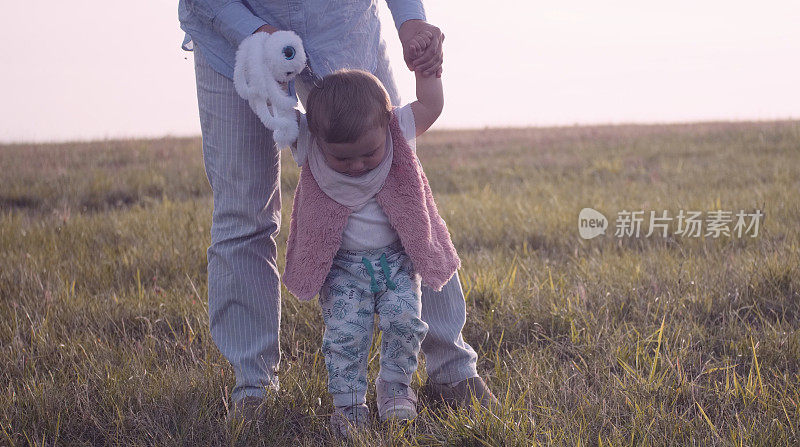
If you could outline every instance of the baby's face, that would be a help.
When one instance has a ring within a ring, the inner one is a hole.
[[[384,156],[386,148],[386,128],[379,126],[366,132],[356,141],[352,143],[328,143],[320,140],[319,145],[329,166],[336,171],[350,176],[357,177],[365,174],[379,165]]]

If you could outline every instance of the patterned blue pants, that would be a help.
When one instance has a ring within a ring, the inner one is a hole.
[[[325,327],[322,348],[328,372],[328,386],[336,407],[366,403],[368,356],[372,340],[375,313],[379,316],[379,327],[381,331],[380,364],[379,377],[385,381],[409,385],[413,374],[417,368],[417,357],[429,326],[421,320],[421,288],[419,275],[413,272],[412,263],[398,241],[382,249],[362,251],[339,250],[320,293],[320,299]]]

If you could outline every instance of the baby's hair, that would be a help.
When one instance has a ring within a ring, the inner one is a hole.
[[[387,125],[391,117],[391,104],[388,94],[382,84],[374,75],[362,70],[343,69],[326,76],[311,89],[306,106],[308,126],[310,133],[328,143],[354,143],[369,130]]]

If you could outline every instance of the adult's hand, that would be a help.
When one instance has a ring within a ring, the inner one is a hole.
[[[265,24],[257,29],[255,32],[265,32],[271,34],[277,31],[278,31],[278,29],[270,25]]]
[[[403,49],[403,53],[404,59],[409,70],[420,72],[426,75],[436,74],[437,78],[441,76],[443,59],[442,44],[444,39],[444,35],[439,28],[422,20],[416,19],[404,21],[398,32]],[[422,31],[427,31],[431,33],[432,38],[430,44],[421,55],[416,54],[412,45],[415,36]]]

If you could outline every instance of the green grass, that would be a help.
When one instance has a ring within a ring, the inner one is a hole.
[[[478,367],[504,406],[493,414],[424,408],[415,426],[379,426],[355,445],[726,445],[771,446],[800,444],[800,122],[766,122],[484,130],[430,133],[419,141],[419,154],[463,262],[461,273],[469,313],[464,336],[480,355]],[[212,343],[208,328],[205,250],[208,246],[212,200],[203,168],[199,138],[0,146],[0,445],[334,445],[327,424],[331,406],[320,348],[323,326],[317,302],[303,303],[283,294],[281,393],[273,398],[265,431],[243,433],[223,420],[234,379],[231,368]],[[763,210],[766,215],[757,238],[615,238],[613,232],[588,242],[577,235],[577,211],[586,206],[600,210],[613,221],[620,210],[732,210]],[[287,153],[282,154],[283,226],[278,242],[281,270],[292,194],[299,173]],[[415,387],[426,379],[423,360]],[[370,378],[377,373],[377,358],[371,358]]]

